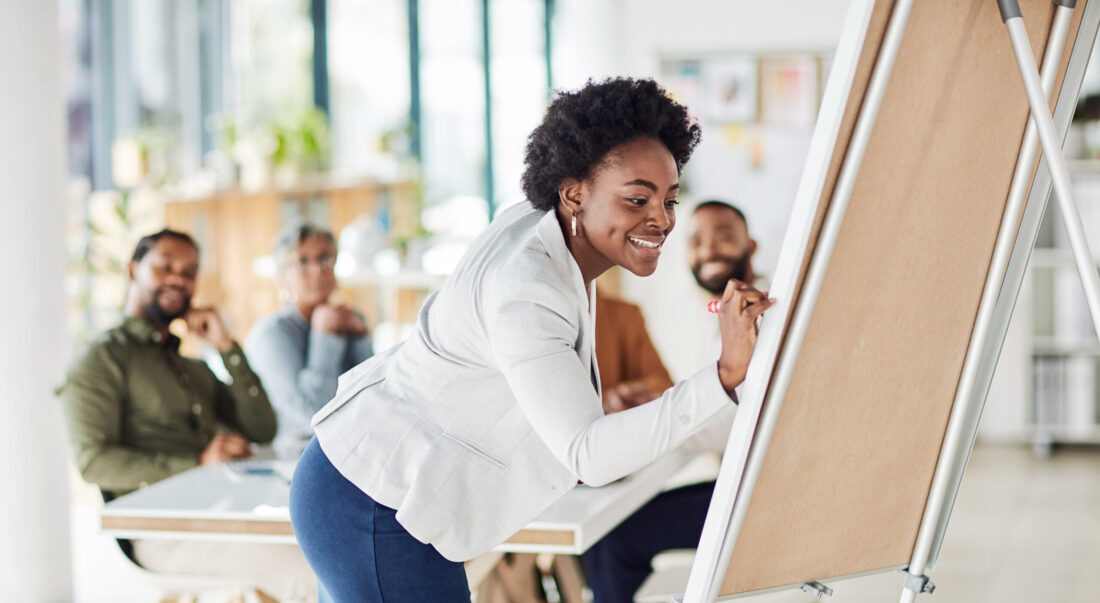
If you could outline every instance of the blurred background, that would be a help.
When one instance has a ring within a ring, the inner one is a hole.
[[[202,251],[197,301],[218,305],[232,333],[242,340],[255,320],[280,307],[270,247],[281,227],[304,218],[337,234],[339,299],[364,311],[379,351],[405,338],[425,297],[442,283],[469,243],[503,207],[524,201],[519,185],[526,139],[556,90],[615,75],[654,77],[691,110],[703,126],[703,141],[682,176],[681,217],[698,201],[720,197],[741,206],[758,246],[754,266],[765,277],[774,270],[848,0],[798,0],[782,4],[733,0],[62,0],[47,2],[0,0],[0,80],[21,82],[0,95],[0,179],[13,187],[4,196],[5,283],[20,286],[3,295],[4,336],[1,381],[7,381],[0,438],[8,482],[27,495],[8,495],[1,532],[39,537],[52,563],[43,568],[12,553],[0,557],[0,580],[40,584],[41,600],[113,601],[111,571],[86,561],[94,555],[94,496],[76,476],[61,485],[48,476],[70,475],[59,413],[43,386],[55,387],[78,345],[118,321],[126,289],[125,267],[137,238],[167,225],[194,235]],[[1070,482],[1089,486],[1075,494],[1089,508],[1100,499],[1096,462],[1099,350],[1057,215],[1049,215],[1021,297],[982,425],[982,441],[1027,452],[1010,463],[1039,471],[1062,450],[1086,468]],[[688,377],[711,358],[698,340],[708,316],[696,310],[704,298],[688,272],[684,229],[670,236],[658,273],[645,280],[615,270],[600,278],[601,289],[641,305],[651,336],[674,380]],[[1100,72],[1092,66],[1066,146],[1094,251],[1100,247]],[[72,526],[56,518],[75,500]],[[1094,545],[1100,538],[1094,514],[1086,532]]]
[[[99,331],[116,318],[125,286],[119,267],[139,235],[162,223],[193,233],[204,250],[200,298],[221,306],[235,331],[246,331],[253,320],[276,307],[272,265],[265,256],[277,231],[291,220],[306,219],[326,225],[339,235],[341,252],[337,271],[348,297],[368,309],[384,346],[397,340],[415,317],[416,306],[454,265],[463,247],[500,208],[523,200],[519,185],[526,137],[539,120],[554,90],[613,75],[656,76],[704,125],[704,140],[684,175],[685,201],[713,197],[733,200],[745,210],[760,247],[756,262],[766,274],[777,256],[846,2],[808,3],[795,22],[750,3],[626,1],[594,3],[571,0],[271,0],[188,2],[61,2],[61,79],[66,102],[73,302],[70,325],[76,334]],[[603,287],[639,299],[649,311],[678,320],[685,296],[650,294],[660,291],[694,292],[683,265],[681,241],[648,286],[611,273]],[[680,336],[654,322],[674,374],[692,370],[700,361],[689,350],[694,331]]]

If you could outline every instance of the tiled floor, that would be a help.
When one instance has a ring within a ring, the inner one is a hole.
[[[1059,449],[1051,459],[1036,459],[1025,447],[979,446],[974,452],[962,484],[938,564],[929,574],[937,587],[935,593],[917,598],[930,603],[1031,603],[1100,602],[1100,448]],[[902,578],[895,572],[829,583],[835,594],[825,599],[830,603],[876,603],[899,600]],[[811,594],[793,591],[764,595],[750,599],[762,603],[780,603],[816,601]]]
[[[1100,601],[1100,448],[1059,449],[1051,459],[1036,459],[1026,447],[980,446],[975,450],[966,474],[937,567],[930,574],[937,586],[935,595],[917,598],[928,603],[1051,603]],[[78,496],[73,525],[75,581],[79,603],[122,603],[155,601],[156,581],[128,565],[111,542],[95,531],[95,507],[87,496]],[[899,600],[901,576],[889,573],[829,583],[835,592],[828,603],[879,603]],[[801,603],[818,600],[811,595],[795,590],[752,597],[751,601],[763,603]]]

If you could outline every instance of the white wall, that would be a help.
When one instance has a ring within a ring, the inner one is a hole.
[[[616,75],[659,77],[660,58],[683,58],[742,52],[758,54],[810,51],[831,52],[839,39],[849,0],[797,0],[781,3],[743,0],[617,0],[595,3],[578,0],[560,0],[555,76],[561,86],[576,87],[589,77]],[[692,189],[678,212],[682,222],[666,244],[658,271],[644,280],[624,273],[624,296],[642,305],[650,332],[667,367],[678,380],[689,376],[715,357],[705,335],[713,329],[713,317],[703,311],[704,297],[688,272],[686,254],[687,225],[692,203],[708,196],[734,199],[747,213],[752,234],[759,244],[755,267],[766,276],[773,273],[810,138],[769,139],[766,143],[767,169],[774,173],[743,178],[729,163],[730,153],[713,149],[721,133],[704,129],[704,139],[684,175]],[[995,439],[1019,439],[1024,433],[1030,382],[1030,352],[1026,344],[1027,323],[1016,320],[1008,338],[982,420],[982,435]],[[1028,304],[1021,295],[1020,311],[1027,313]]]
[[[839,38],[849,0],[797,0],[781,3],[741,0],[618,0],[598,3],[564,0],[559,3],[555,59],[555,80],[564,87],[578,87],[586,78],[611,75],[658,76],[661,58],[705,57],[725,53],[778,53],[796,51],[831,52]],[[752,234],[759,241],[758,270],[770,275],[778,254],[809,141],[809,133],[783,138],[772,136],[766,141],[767,173],[739,179],[728,164],[729,153],[720,151],[722,132],[704,128],[703,141],[684,175],[691,188],[680,209],[680,219],[686,222],[692,202],[711,196],[736,200],[747,213]],[[712,351],[698,342],[711,318],[702,311],[702,296],[686,268],[686,225],[679,226],[667,241],[657,273],[647,279],[625,276],[624,295],[642,305],[652,337],[674,378],[686,378],[714,357]]]
[[[5,286],[0,298],[0,479],[3,501],[0,516],[0,601],[41,602],[72,600],[69,539],[69,502],[66,445],[60,410],[50,390],[59,383],[66,356],[64,277],[65,248],[64,227],[63,104],[60,89],[59,28],[57,2],[0,0],[0,78],[5,90],[0,96],[0,216],[0,280]]]
[[[629,34],[623,37],[626,44],[622,55],[627,62],[621,66],[630,74],[650,74],[655,71],[658,55],[695,54],[733,51],[770,52],[811,48],[833,48],[838,40],[849,2],[845,0],[790,0],[783,2],[752,0],[622,0],[627,8],[621,15],[622,28]]]

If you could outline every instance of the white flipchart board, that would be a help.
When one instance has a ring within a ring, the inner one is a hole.
[[[906,566],[912,553],[947,426],[1029,114],[1028,103],[1006,30],[994,0],[918,0],[913,7],[817,298],[786,390],[763,445],[753,446],[767,398],[806,276],[886,31],[895,0],[853,0],[846,28],[839,45],[771,292],[779,301],[764,320],[687,591],[693,603],[706,576],[724,576],[719,593],[724,596]],[[1093,10],[1082,1],[1074,12],[1052,97],[1058,99],[1071,57],[1089,51],[1096,32],[1095,17],[1082,29],[1082,15]],[[1055,10],[1050,0],[1021,1],[1035,56],[1042,57]],[[1081,74],[1069,79],[1062,102],[1075,102]],[[723,541],[733,542],[728,567],[707,567],[719,562]]]

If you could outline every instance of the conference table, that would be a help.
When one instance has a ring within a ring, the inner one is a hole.
[[[289,486],[295,460],[264,459],[231,462],[194,468],[128,494],[105,504],[100,513],[102,531],[118,538],[212,539],[295,544],[288,508]],[[684,452],[673,451],[632,475],[603,487],[578,486],[498,547],[497,551],[525,553],[581,554],[617,525],[659,493],[670,479],[694,457]]]

